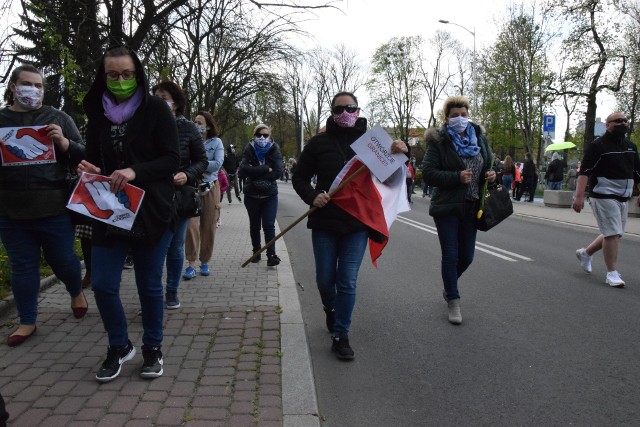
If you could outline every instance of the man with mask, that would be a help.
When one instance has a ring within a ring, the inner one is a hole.
[[[627,202],[631,196],[634,184],[640,182],[640,162],[636,146],[626,136],[628,129],[628,120],[622,112],[615,112],[606,119],[606,133],[586,147],[577,181],[575,197],[572,208],[579,213],[584,206],[584,195],[587,181],[590,189],[590,203],[601,233],[589,246],[577,250],[576,255],[580,262],[583,270],[589,274],[592,270],[591,261],[594,253],[602,248],[607,271],[605,282],[613,287],[624,287],[625,283],[616,268],[619,239],[623,236],[628,211]],[[640,207],[640,199],[637,202]]]
[[[11,284],[20,320],[18,328],[8,338],[8,346],[18,346],[36,332],[37,307],[40,284],[40,254],[41,250],[57,277],[64,283],[71,298],[71,305],[74,316],[79,319],[87,313],[87,302],[81,289],[81,267],[74,251],[74,229],[67,211],[68,187],[67,176],[69,169],[82,159],[84,151],[79,132],[71,118],[65,113],[50,106],[43,105],[44,90],[43,77],[40,71],[32,65],[21,65],[12,71],[5,96],[8,106],[0,110],[0,128],[24,128],[16,131],[17,138],[11,138],[11,131],[0,132],[0,142],[4,147],[0,172],[0,236],[8,254],[12,271]],[[55,160],[46,156],[51,146],[55,152]],[[41,130],[28,129],[42,126]]]

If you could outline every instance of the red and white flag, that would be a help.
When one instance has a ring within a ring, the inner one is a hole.
[[[369,239],[369,248],[373,265],[377,267],[377,261],[388,241],[390,228],[399,213],[405,212],[410,210],[407,198],[406,175],[406,168],[400,166],[384,183],[379,181],[368,169],[363,171],[338,192],[331,197],[331,201],[339,207],[381,235],[380,241]],[[355,156],[345,165],[332,184],[330,192],[339,186],[341,182],[357,171],[364,164]]]

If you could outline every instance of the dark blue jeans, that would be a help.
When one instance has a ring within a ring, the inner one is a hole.
[[[472,263],[474,256],[476,236],[477,230],[474,224],[473,211],[466,213],[462,219],[454,215],[443,217],[434,217],[434,221],[437,229],[442,253],[441,268],[441,273],[447,300],[459,299],[460,295],[458,289],[458,279],[470,265]]]
[[[33,326],[36,322],[38,297],[40,286],[40,254],[41,248],[45,259],[52,269],[54,273],[65,285],[67,291],[73,298],[81,293],[81,269],[80,262],[74,251],[74,228],[67,214],[45,218],[32,220],[12,220],[6,217],[0,217],[0,237],[8,255],[12,272],[11,277],[12,289],[20,319],[20,324]]]
[[[163,318],[164,300],[162,279],[163,265],[174,233],[168,229],[154,245],[146,241],[130,242],[119,240],[111,247],[93,245],[92,250],[92,287],[95,295],[95,299],[108,337],[110,346],[119,347],[126,346],[128,340],[127,321],[120,297],[120,288],[122,272],[127,253],[131,250],[134,265],[136,282],[142,313],[142,322],[144,331],[142,341],[144,347],[157,347],[162,344],[163,334],[162,324]]]
[[[341,332],[348,333],[350,328],[352,312],[355,306],[356,296],[356,287],[358,274],[368,242],[368,231],[362,231],[340,235],[335,233],[319,230],[312,230],[312,239],[316,268],[316,279],[322,302],[326,308],[335,310],[336,320],[334,328],[334,334],[337,338]]]
[[[249,196],[245,196],[244,203],[248,213],[250,225],[250,236],[253,249],[255,251],[261,249],[261,239],[260,230],[264,231],[265,244],[275,237],[275,223],[278,205],[277,194],[272,196],[264,198],[258,198]],[[275,243],[266,250],[268,255],[276,255]]]
[[[166,290],[169,291],[177,291],[180,281],[185,257],[184,250],[185,239],[187,227],[190,218],[185,218],[179,220],[174,234],[168,249],[166,260],[167,279]]]

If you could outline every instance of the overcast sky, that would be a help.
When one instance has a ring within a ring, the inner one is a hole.
[[[507,7],[511,2],[507,0],[467,0],[445,1],[395,0],[344,0],[334,3],[342,10],[328,9],[316,12],[317,19],[309,19],[300,26],[313,35],[319,44],[327,48],[343,43],[357,51],[362,62],[368,64],[373,53],[380,45],[397,36],[422,36],[425,41],[432,37],[438,29],[449,31],[464,48],[473,49],[474,37],[469,31],[474,32],[477,52],[493,43],[498,31],[498,23],[502,21]],[[607,116],[615,106],[611,96],[601,95],[598,100],[598,116]],[[555,108],[557,116],[556,141],[562,141],[566,119],[560,106]],[[438,23],[442,19],[455,23],[468,29],[468,31],[455,25]],[[302,47],[309,48],[314,47],[314,42],[303,40]],[[365,99],[361,104],[366,104],[365,88],[356,95]],[[418,115],[423,118],[428,114],[422,110]],[[575,121],[582,117],[574,116]]]

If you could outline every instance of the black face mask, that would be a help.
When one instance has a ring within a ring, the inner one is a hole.
[[[612,133],[617,136],[625,136],[627,133],[629,129],[628,126],[624,125],[617,125],[619,126],[615,126],[612,130]]]

